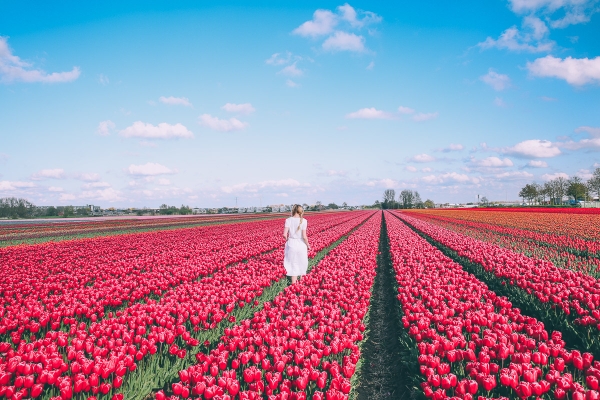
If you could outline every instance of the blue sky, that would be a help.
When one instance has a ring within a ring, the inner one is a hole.
[[[303,202],[371,204],[386,188],[419,190],[421,196],[439,202],[474,201],[478,194],[492,200],[513,200],[524,183],[576,175],[587,179],[600,160],[600,0],[497,0],[439,2],[251,2],[116,2],[112,5],[83,5],[79,2],[2,2],[0,15],[0,196],[25,197],[39,205],[157,206],[161,204],[203,206],[242,206]]]

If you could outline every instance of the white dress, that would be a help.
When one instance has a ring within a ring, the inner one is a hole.
[[[288,239],[285,246],[284,265],[287,276],[300,276],[306,274],[308,266],[308,254],[307,247],[302,238],[302,232],[307,230],[307,220],[303,218],[301,228],[297,229],[300,223],[300,218],[289,217],[285,222],[285,227],[289,229]]]

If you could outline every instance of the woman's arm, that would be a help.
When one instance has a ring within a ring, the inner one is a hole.
[[[286,241],[288,238],[289,228],[287,227],[284,228],[283,236]]]
[[[303,241],[304,241],[306,245],[308,250],[310,250],[310,245],[307,236],[306,230],[302,230],[302,235]]]

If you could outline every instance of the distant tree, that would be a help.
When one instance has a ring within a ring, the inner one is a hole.
[[[563,177],[559,177],[555,179],[554,180],[553,185],[554,183],[556,197],[558,201],[559,205],[562,204],[562,200],[565,195],[567,195],[568,184],[568,180]]]
[[[305,203],[303,203],[302,206],[304,210],[308,210],[309,209],[309,205]]]
[[[428,199],[423,203],[425,209],[426,208],[435,208],[435,204],[432,200]]]
[[[192,214],[192,209],[188,206],[182,205],[180,209],[179,210],[179,214],[183,215],[187,215]]]
[[[380,209],[382,208],[382,204],[378,201],[380,200],[375,200],[375,201],[372,207],[374,208],[378,208]]]
[[[572,197],[576,201],[585,200],[586,195],[588,191],[588,189],[582,179],[576,176],[573,176],[568,183],[567,191],[567,195]]]
[[[63,212],[63,217],[67,217],[75,215],[74,214],[74,207],[72,206],[65,206]]]
[[[7,218],[26,218],[34,216],[36,208],[32,203],[27,200],[22,198],[9,197],[7,198],[0,198],[0,217]]]
[[[333,203],[329,203],[327,206],[327,208],[332,209],[339,209],[339,205],[338,207],[337,204],[336,204],[332,202]]]
[[[588,180],[588,187],[591,194],[596,196],[600,198],[600,167],[599,167],[594,170],[592,177]]]
[[[489,202],[489,201],[486,196],[483,196],[480,200],[480,204],[484,206],[488,206]]]
[[[58,211],[56,207],[52,206],[51,206],[47,208],[46,211],[45,215],[48,216],[58,216]]]
[[[414,191],[414,207],[420,209],[424,208],[424,206],[419,193],[416,191]]]
[[[76,214],[79,216],[85,216],[89,215],[89,209],[87,208],[79,208],[76,210]]]
[[[399,197],[402,208],[407,209],[413,208],[415,197],[413,191],[405,189],[405,190],[401,191],[400,195]]]
[[[136,211],[136,215],[139,216],[143,216],[144,212],[144,210],[138,209]]]
[[[381,204],[383,209],[387,209],[396,208],[395,205],[395,190],[393,189],[386,189],[383,194],[383,201]]]
[[[348,206],[346,202],[343,202],[342,205],[342,207],[347,208],[345,207],[349,207]]]
[[[315,205],[317,206],[315,207],[317,211],[321,211],[325,208],[324,207],[321,201],[316,201]]]

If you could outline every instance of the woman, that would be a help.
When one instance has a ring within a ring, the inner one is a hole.
[[[310,245],[307,236],[307,221],[303,217],[304,212],[302,206],[295,204],[292,209],[292,217],[286,219],[283,236],[286,241],[284,257],[284,265],[287,276],[291,276],[292,285],[296,282],[298,276],[306,275],[308,264],[308,250],[310,250]]]

